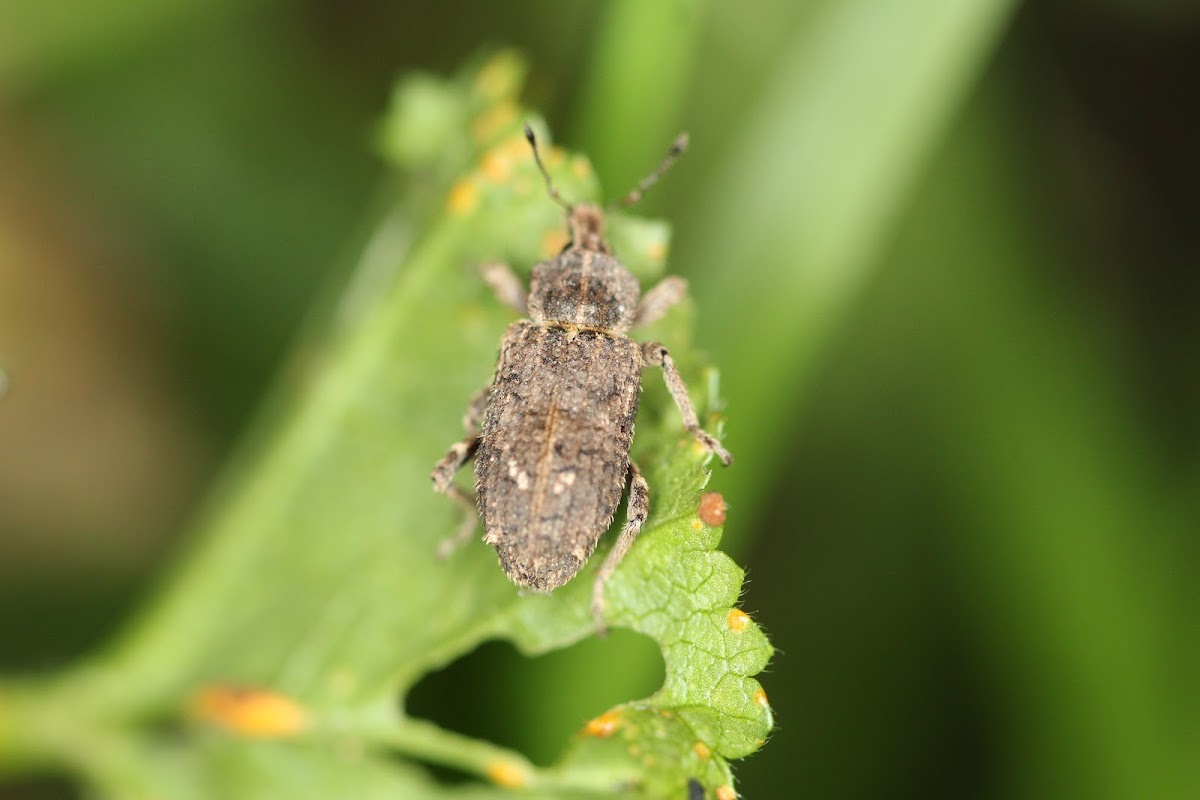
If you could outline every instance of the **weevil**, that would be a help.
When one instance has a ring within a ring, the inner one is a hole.
[[[666,347],[657,342],[638,344],[627,335],[631,329],[658,320],[686,294],[684,279],[669,276],[643,295],[637,279],[616,258],[605,238],[603,209],[590,203],[569,203],[561,197],[541,159],[533,130],[526,124],[524,132],[551,199],[565,209],[570,240],[558,256],[533,267],[528,294],[511,268],[498,262],[484,266],[483,276],[500,300],[527,318],[513,323],[504,334],[493,380],[471,403],[463,420],[468,436],[452,446],[431,472],[434,487],[471,511],[458,534],[440,547],[442,556],[470,538],[475,529],[475,509],[484,521],[484,540],[496,549],[503,571],[519,586],[548,593],[578,575],[610,524],[627,485],[627,518],[616,542],[594,578],[591,607],[597,630],[604,632],[604,587],[640,532],[649,510],[649,485],[629,455],[641,389],[641,371],[648,366],[660,367],[687,431],[728,466],[733,459],[714,436],[701,429],[685,385]],[[679,136],[660,165],[614,206],[632,206],[688,146],[686,134]],[[471,457],[475,458],[475,497],[452,482],[454,475]]]

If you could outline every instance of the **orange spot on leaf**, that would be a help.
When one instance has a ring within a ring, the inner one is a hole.
[[[527,785],[529,776],[526,769],[522,766],[508,761],[498,760],[487,764],[486,773],[489,780],[498,785],[508,788],[520,788]]]
[[[603,738],[610,736],[620,727],[621,721],[620,715],[614,711],[609,711],[589,721],[585,727],[584,732],[588,735]]]
[[[701,496],[697,510],[697,515],[705,524],[713,527],[721,525],[726,521],[727,506],[722,495],[717,492],[708,492]]]
[[[256,738],[279,738],[294,735],[304,730],[308,724],[307,714],[301,705],[291,698],[261,689],[219,685],[213,685],[199,689],[189,704],[189,710],[195,718],[239,735]]]

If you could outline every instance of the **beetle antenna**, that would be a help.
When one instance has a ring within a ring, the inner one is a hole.
[[[619,201],[609,204],[609,209],[618,208],[626,208],[638,202],[646,191],[671,167],[688,146],[689,138],[687,132],[682,132],[673,142],[664,159],[654,171],[644,178],[627,194]]]
[[[534,132],[530,125],[527,122],[524,126],[524,134],[532,150],[535,161],[539,170],[544,177],[547,189],[549,194],[553,200],[569,212],[572,210],[572,205],[565,201],[561,196],[553,184],[550,176],[541,159]]]

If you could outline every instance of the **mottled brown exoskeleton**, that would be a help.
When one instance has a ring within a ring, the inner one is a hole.
[[[527,125],[524,131],[552,198],[566,209],[571,241],[558,256],[533,267],[528,297],[516,275],[505,264],[486,265],[483,276],[503,302],[530,318],[512,324],[504,335],[493,381],[471,404],[464,419],[468,437],[453,446],[431,473],[435,488],[471,509],[471,497],[451,481],[461,465],[475,455],[476,503],[485,527],[484,540],[495,547],[505,573],[519,586],[549,592],[577,575],[610,525],[626,484],[630,485],[626,525],[595,579],[591,606],[598,630],[603,631],[604,585],[631,546],[648,514],[648,483],[629,457],[644,366],[660,366],[687,430],[727,465],[733,460],[716,438],[702,430],[678,370],[664,345],[654,342],[639,345],[626,335],[631,328],[657,320],[686,293],[686,282],[670,276],[642,296],[637,279],[616,260],[605,239],[603,211],[595,205],[564,202],[542,164],[533,132]],[[683,151],[688,140],[681,134],[660,166],[620,201],[619,206],[634,204]],[[472,515],[455,538],[443,543],[442,555],[469,538],[476,526]]]

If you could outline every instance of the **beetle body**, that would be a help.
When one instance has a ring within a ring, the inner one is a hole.
[[[629,456],[644,366],[660,366],[688,432],[727,465],[733,459],[714,437],[701,429],[684,384],[666,348],[657,343],[638,344],[626,335],[630,328],[656,320],[685,295],[686,282],[668,277],[642,297],[637,279],[616,260],[606,242],[602,209],[589,204],[565,204],[540,163],[532,130],[525,132],[552,197],[566,208],[572,241],[558,256],[533,267],[528,295],[507,265],[491,264],[483,272],[500,299],[530,318],[512,324],[504,335],[492,384],[471,404],[466,416],[467,438],[453,445],[432,472],[434,487],[468,507],[471,497],[453,482],[454,475],[469,458],[476,456],[474,504],[484,522],[484,540],[496,548],[503,571],[516,585],[550,592],[578,575],[611,523],[625,489],[629,485],[628,520],[596,577],[591,606],[598,630],[604,630],[603,587],[635,539],[649,513],[649,486]],[[626,196],[625,205],[633,202],[682,151],[687,138],[680,136],[659,169]],[[467,540],[475,525],[469,519],[450,545]]]
[[[571,213],[572,243],[557,257],[533,268],[528,304],[531,320],[512,324],[502,340],[500,358],[489,393],[476,460],[476,496],[487,542],[496,547],[504,571],[519,585],[539,590],[554,590],[578,573],[611,523],[625,486],[643,363],[639,346],[623,334],[633,323],[640,292],[637,280],[607,251],[599,209],[580,204]]]
[[[596,330],[581,330],[524,321],[513,324],[506,333],[483,424],[475,469],[478,508],[485,526],[485,540],[496,548],[503,569],[516,584],[539,590],[552,590],[577,575],[610,525],[624,489],[640,388],[641,352],[633,340]]]

